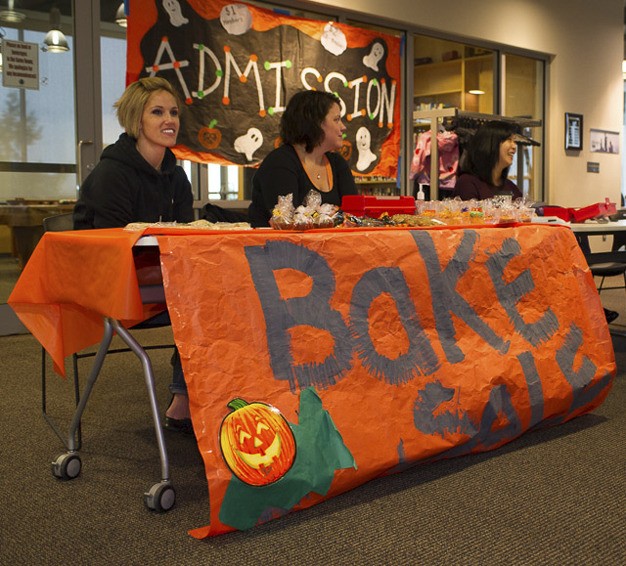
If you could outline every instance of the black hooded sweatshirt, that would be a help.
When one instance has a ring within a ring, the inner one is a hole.
[[[123,132],[115,144],[107,147],[103,150],[100,161],[83,183],[73,214],[74,229],[84,229],[122,227],[133,222],[190,222],[194,220],[193,207],[193,196],[190,183],[182,167],[178,166],[174,154],[167,148],[162,164],[161,171],[158,171],[143,158],[136,148],[136,140]]]

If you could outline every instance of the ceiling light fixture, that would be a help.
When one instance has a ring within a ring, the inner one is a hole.
[[[50,18],[51,28],[46,35],[43,41],[44,45],[43,50],[54,53],[69,52],[69,46],[66,37],[62,31],[60,31],[60,10],[55,6],[50,10]]]
[[[6,22],[15,23],[19,23],[25,20],[27,16],[23,13],[14,10],[14,0],[8,0],[7,5],[8,10],[0,10],[0,20]]]
[[[118,8],[116,12],[115,19],[116,23],[122,27],[125,28],[127,27],[127,16],[125,10],[125,4],[123,1]]]

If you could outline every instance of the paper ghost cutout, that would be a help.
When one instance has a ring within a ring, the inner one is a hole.
[[[337,56],[343,53],[347,47],[347,40],[344,33],[338,28],[334,26],[332,22],[330,22],[325,25],[321,39],[321,43],[324,48],[331,53]]]
[[[260,130],[256,128],[250,128],[245,135],[240,136],[235,139],[233,146],[238,153],[243,153],[248,161],[252,161],[254,152],[262,146],[263,140],[263,136]]]
[[[223,28],[231,35],[241,35],[247,32],[252,27],[252,15],[248,7],[243,4],[230,4],[222,8],[220,14],[220,22]]]
[[[169,16],[171,25],[178,27],[185,24],[190,21],[182,15],[181,9],[178,0],[163,0],[162,4],[164,8]]]
[[[384,45],[379,42],[375,42],[372,46],[369,54],[363,57],[363,64],[368,67],[376,71],[379,71],[378,64],[385,52]]]
[[[377,157],[371,150],[371,135],[369,131],[366,127],[362,126],[357,130],[356,137],[356,145],[358,153],[358,158],[356,166],[358,171],[363,171],[368,168],[371,163],[377,159]]]

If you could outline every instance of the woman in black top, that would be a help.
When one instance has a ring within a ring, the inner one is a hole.
[[[178,95],[169,82],[159,77],[141,79],[129,85],[115,105],[118,119],[125,131],[114,144],[105,148],[97,165],[81,186],[79,198],[74,209],[74,229],[123,227],[132,222],[192,222],[194,218],[191,186],[182,167],[176,164],[176,158],[170,149],[175,145],[180,125],[179,111],[182,107]],[[173,377],[170,387],[172,401],[166,411],[165,426],[169,429],[192,433],[187,390],[177,349],[172,359]]]
[[[316,190],[321,194],[322,202],[340,206],[343,195],[358,194],[355,182],[347,162],[336,151],[342,147],[344,133],[346,129],[341,118],[341,109],[338,99],[331,93],[310,90],[298,92],[291,98],[281,119],[280,132],[283,144],[265,157],[253,179],[252,197],[249,209],[249,221],[253,227],[269,227],[269,221],[279,196],[293,193],[293,205],[297,207],[302,204],[309,191]]]

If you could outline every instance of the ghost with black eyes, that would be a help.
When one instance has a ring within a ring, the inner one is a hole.
[[[379,42],[375,42],[372,46],[369,54],[363,57],[363,64],[368,67],[375,71],[379,71],[378,64],[382,58],[384,54],[384,46]]]
[[[162,4],[164,8],[169,16],[171,25],[178,27],[185,24],[189,22],[189,20],[183,16],[179,2],[176,0],[163,0]]]
[[[371,163],[377,159],[377,157],[371,150],[371,135],[369,131],[366,127],[362,126],[357,130],[356,137],[356,145],[358,153],[358,158],[356,166],[358,171],[364,171],[369,167]]]
[[[252,161],[254,153],[262,146],[263,140],[263,136],[261,132],[258,128],[249,128],[246,134],[243,135],[236,138],[233,145],[234,149],[239,153],[243,153],[248,161]]]

